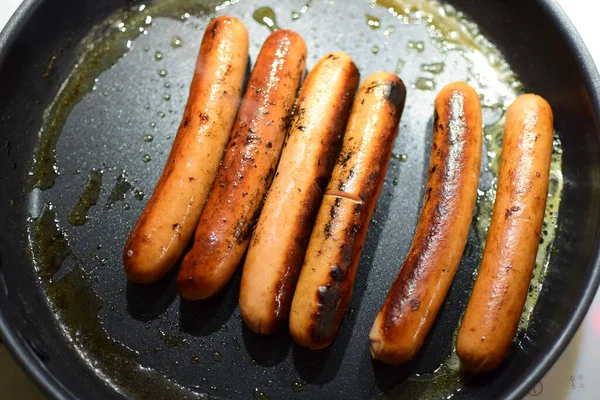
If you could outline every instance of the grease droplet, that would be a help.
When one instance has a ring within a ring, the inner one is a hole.
[[[253,18],[259,23],[267,27],[273,32],[279,29],[277,25],[275,14],[272,8],[268,7],[261,7],[257,9],[253,14]]]
[[[418,77],[414,87],[420,90],[435,90],[436,86],[435,87],[435,82],[431,79],[430,78]]]
[[[140,190],[135,190],[134,195],[135,199],[139,201],[143,200],[144,196],[144,192]]]
[[[298,382],[294,382],[292,385],[292,388],[294,392],[299,392],[306,391],[308,388],[308,386],[304,384]]]
[[[183,44],[183,42],[181,38],[177,36],[176,36],[172,38],[171,43],[171,47],[176,48],[180,48]]]
[[[409,41],[407,46],[407,50],[410,51],[415,50],[420,53],[424,51],[424,42],[422,41]]]
[[[367,22],[368,26],[372,29],[379,29],[380,25],[380,19],[376,17],[369,14],[366,14]]]
[[[405,66],[405,62],[401,59],[399,59],[396,64],[395,71],[394,69],[395,74],[399,75],[404,67]]]
[[[142,156],[142,161],[146,163],[151,161],[151,156],[147,154],[146,154]]]
[[[438,74],[442,73],[445,67],[445,63],[441,62],[436,62],[438,63],[422,64],[421,67],[421,71],[425,72],[429,72],[433,74]]]
[[[269,397],[258,388],[255,388],[252,396],[258,400],[269,400]]]

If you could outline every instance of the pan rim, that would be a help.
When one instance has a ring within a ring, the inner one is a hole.
[[[600,285],[600,228],[594,234],[595,245],[592,254],[586,287],[583,290],[580,301],[576,306],[571,317],[536,365],[532,367],[523,379],[507,388],[506,399],[521,399],[550,369],[560,357],[574,336],[588,312]],[[579,71],[585,84],[595,116],[600,120],[600,76],[595,63],[583,40],[573,24],[556,0],[536,0],[540,7],[546,10],[547,16],[568,45],[577,63]],[[0,308],[0,339],[18,364],[45,395],[52,399],[75,399],[74,395],[48,370],[19,332],[10,326],[4,311]],[[0,65],[6,58],[9,47],[44,0],[24,0],[0,33]]]

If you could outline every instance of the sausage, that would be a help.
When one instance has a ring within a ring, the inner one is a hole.
[[[207,28],[201,45],[188,100],[180,126],[164,169],[152,195],[124,247],[123,254],[125,272],[129,280],[142,283],[154,282],[163,277],[181,256],[193,234],[213,183],[239,107],[248,59],[248,33],[243,23],[233,17],[222,16],[211,21]]]
[[[457,337],[456,349],[463,366],[469,371],[477,373],[491,371],[500,365],[510,349],[520,318],[526,298],[539,243],[546,203],[553,141],[553,115],[550,105],[540,96],[528,94],[519,97],[507,110],[497,191],[492,218],[478,274]]]
[[[327,347],[334,339],[352,294],[353,284],[369,223],[382,187],[405,101],[406,89],[402,81],[393,74],[380,72],[369,76],[362,84],[355,99],[339,155],[316,218],[292,303],[289,322],[290,332],[295,342],[311,349],[321,349]]]
[[[436,97],[432,146],[427,185],[424,194],[423,205],[413,241],[403,264],[377,316],[369,337],[373,358],[395,365],[412,360],[423,344],[449,289],[459,265],[467,240],[476,201],[482,149],[482,116],[478,94],[466,82],[455,82],[444,87]]]
[[[193,247],[183,260],[177,281],[177,287],[180,295],[187,300],[205,299],[219,292],[227,283],[235,271],[248,245],[251,233],[261,208],[264,197],[271,183],[283,145],[285,136],[290,123],[297,92],[305,70],[306,46],[300,35],[288,30],[278,30],[267,38],[263,45],[253,70],[235,123],[231,140],[196,231]]]
[[[240,309],[243,320],[255,333],[270,334],[288,317],[293,294],[315,218],[336,157],[355,93],[358,86],[359,73],[351,58],[343,53],[331,53],[322,58],[308,75],[300,93],[295,113],[274,179],[252,237],[243,269],[240,292]]]

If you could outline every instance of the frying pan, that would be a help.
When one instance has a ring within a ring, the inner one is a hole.
[[[140,7],[140,2],[124,0],[26,0],[0,35],[0,135],[3,145],[0,185],[0,331],[3,342],[27,372],[50,398],[68,399],[220,397],[225,398],[325,398],[424,397],[425,386],[437,388],[434,393],[466,398],[520,398],[541,378],[563,351],[585,315],[600,282],[598,243],[600,191],[600,81],[593,63],[579,36],[560,8],[552,0],[512,1],[453,0],[449,2],[479,24],[480,29],[497,45],[529,91],[540,93],[553,105],[557,131],[562,141],[564,186],[557,231],[548,272],[529,326],[504,364],[497,371],[479,378],[464,377],[458,391],[454,378],[426,380],[452,350],[453,334],[467,300],[482,249],[473,231],[469,239],[473,249],[464,259],[441,314],[418,359],[406,366],[392,368],[370,360],[366,335],[411,239],[418,212],[429,143],[425,139],[430,129],[431,102],[413,102],[402,123],[400,148],[410,150],[407,164],[392,163],[388,174],[396,174],[398,185],[388,185],[381,197],[365,247],[350,309],[336,341],[328,351],[312,352],[294,346],[285,330],[271,337],[258,337],[244,327],[237,310],[238,273],[224,292],[210,300],[194,304],[178,300],[171,275],[155,285],[141,286],[126,283],[119,260],[123,241],[145,202],[135,200],[132,188],[150,193],[164,162],[173,135],[186,99],[194,51],[192,43],[169,63],[171,113],[149,118],[144,103],[161,104],[163,93],[153,89],[158,83],[155,64],[137,63],[133,51],[124,62],[131,62],[133,70],[110,69],[99,82],[94,96],[84,96],[70,113],[56,148],[61,174],[50,191],[31,190],[31,168],[45,111],[81,55],[80,40],[119,7]],[[45,286],[54,271],[40,270],[27,244],[32,220],[46,211],[64,227],[65,237],[46,238],[63,261],[50,286]],[[90,209],[90,220],[80,227],[70,227],[66,218],[86,184],[87,173],[95,168],[104,170],[99,204]],[[163,135],[155,134],[152,162],[143,164],[140,137],[148,132],[148,119],[155,119]],[[327,16],[329,28],[339,33],[336,41],[350,38],[356,27],[334,14]],[[268,31],[245,15],[255,52]],[[102,88],[123,95],[118,103],[98,100]],[[319,40],[323,48],[328,41],[315,26],[308,41],[310,48]],[[230,6],[251,9],[266,5],[253,0]],[[289,28],[298,30],[310,22],[304,16]],[[150,71],[146,86],[133,79]],[[110,203],[112,181],[117,189],[114,204]],[[187,1],[191,4],[214,6],[213,2]],[[343,3],[352,11],[359,1]],[[56,324],[56,312],[66,323]],[[59,247],[67,241],[70,250]]]

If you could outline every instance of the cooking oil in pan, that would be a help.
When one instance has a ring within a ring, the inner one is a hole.
[[[99,312],[103,307],[103,302],[95,293],[90,284],[90,278],[78,264],[81,260],[75,260],[75,266],[60,279],[52,279],[58,273],[66,257],[74,257],[66,235],[59,225],[52,204],[46,204],[40,216],[31,220],[28,236],[30,251],[34,263],[39,269],[39,273],[50,301],[51,310],[60,322],[62,330],[69,342],[87,363],[92,366],[95,372],[118,392],[122,393],[122,388],[127,388],[129,393],[141,398],[205,398],[163,377],[155,371],[140,366],[137,353],[110,338],[98,317]],[[143,375],[143,379],[135,378]],[[110,376],[104,375],[108,372]]]
[[[137,3],[134,8],[121,10],[93,29],[80,45],[82,55],[46,111],[32,166],[32,200],[41,204],[59,200],[69,189],[68,159],[81,159],[81,171],[103,166],[105,184],[100,187],[97,202],[107,206],[94,208],[93,218],[83,225],[68,225],[69,209],[48,208],[30,223],[30,252],[63,332],[89,366],[117,390],[131,396],[147,394],[150,389],[155,397],[196,398],[198,390],[222,397],[268,396],[275,385],[293,396],[313,387],[298,372],[292,354],[277,362],[290,373],[276,376],[258,360],[249,374],[256,374],[256,382],[247,382],[245,393],[214,389],[194,372],[176,383],[147,367],[159,352],[149,354],[126,334],[117,338],[111,327],[116,323],[135,328],[137,321],[121,306],[103,304],[125,294],[110,287],[113,282],[125,282],[120,255],[122,245],[141,210],[159,176],[183,111],[198,49],[206,23],[215,15],[226,13],[242,20],[250,31],[250,60],[255,60],[265,37],[278,26],[298,31],[305,39],[309,50],[308,69],[327,51],[345,51],[353,57],[363,77],[378,70],[396,71],[409,87],[407,105],[387,180],[391,206],[379,205],[376,213],[379,247],[399,248],[396,259],[380,259],[375,251],[364,253],[358,278],[372,262],[371,277],[356,288],[355,297],[375,296],[379,305],[385,296],[379,283],[372,286],[373,277],[391,282],[415,228],[394,226],[394,212],[410,213],[416,222],[421,199],[419,170],[427,168],[422,154],[429,153],[430,121],[436,90],[455,80],[466,80],[480,93],[485,119],[485,159],[476,221],[473,227],[483,244],[492,207],[500,152],[504,110],[524,88],[496,47],[479,32],[477,25],[451,6],[432,0],[388,0],[309,2],[297,0],[271,3],[268,8],[237,1],[159,0],[148,5]],[[183,363],[170,358],[169,364],[183,371],[187,365],[214,375],[209,379],[215,382],[237,364],[236,357],[228,356],[228,347],[241,358],[249,345],[239,325],[229,323],[228,331],[189,333],[179,319],[178,302],[157,317],[144,324],[144,334],[169,326],[182,329],[164,333],[186,341],[182,346],[167,346],[162,352],[181,355],[180,360],[190,360],[190,354],[178,353],[182,347],[194,346],[195,363]],[[548,267],[562,189],[560,142],[557,137],[551,172],[551,189],[533,281],[520,328],[525,329]],[[389,393],[429,393],[431,397],[451,395],[462,387],[457,355],[453,351],[434,373],[414,376]],[[358,300],[350,304],[343,328],[331,351],[353,359],[356,353],[369,360],[366,336],[376,312],[365,307]],[[81,234],[116,244],[110,253],[102,246],[106,264],[89,272],[94,261],[82,240],[72,240]],[[354,381],[370,386],[354,393],[358,398],[372,397],[384,391],[365,369]],[[340,362],[336,374],[354,377],[356,364]],[[331,20],[331,14],[354,28],[340,36]],[[85,141],[76,127],[76,120],[87,119]],[[63,61],[57,56],[46,78],[41,70],[40,79],[53,79],[53,70]],[[69,142],[77,143],[76,149],[85,155],[68,154]],[[166,343],[159,336],[151,351]],[[324,396],[329,389],[326,381],[319,389]],[[417,104],[432,104],[426,113]],[[88,306],[74,303],[80,297]],[[207,352],[198,357],[200,347]],[[74,308],[73,315],[63,307]]]
[[[69,221],[73,226],[83,225],[88,219],[87,213],[92,206],[96,205],[101,190],[103,170],[99,170],[93,169],[90,173],[86,187],[78,202],[71,211],[69,217]]]

